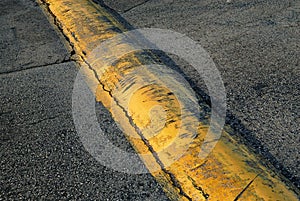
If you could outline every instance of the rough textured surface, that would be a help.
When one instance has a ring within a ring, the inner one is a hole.
[[[197,41],[210,53],[222,75],[227,92],[228,111],[236,117],[234,121],[230,117],[229,122],[246,138],[249,143],[276,166],[300,188],[300,156],[299,152],[300,136],[300,117],[300,88],[299,81],[300,69],[299,65],[300,31],[300,5],[298,1],[288,0],[284,1],[274,0],[269,1],[263,0],[252,1],[248,0],[233,0],[231,4],[223,0],[196,1],[198,0],[180,1],[167,0],[163,1],[156,0],[140,3],[140,1],[131,1],[124,10],[119,8],[125,1],[114,2],[116,1],[104,0],[106,4],[117,11],[132,25],[137,28],[158,28],[175,30],[188,36]],[[173,57],[192,81],[205,90],[201,76],[196,74],[189,65]],[[133,7],[127,11],[129,6]]]
[[[150,174],[138,175],[133,175],[117,172],[103,166],[90,155],[84,148],[75,129],[72,117],[72,92],[74,80],[78,69],[74,62],[63,60],[69,55],[39,7],[35,7],[32,1],[1,1],[0,11],[1,15],[0,21],[1,27],[9,27],[6,31],[1,32],[0,45],[1,54],[0,81],[0,200],[16,200],[20,199],[33,200],[45,199],[52,200],[64,200],[68,199],[79,200],[168,200],[160,187]],[[100,125],[107,133],[109,139],[120,148],[133,151],[131,147],[118,128],[113,122],[108,113],[101,105],[97,105],[98,118],[101,118]],[[27,13],[27,17],[21,17],[22,23],[16,24],[10,30],[8,15],[15,16],[11,19],[16,19],[17,13]],[[20,49],[22,57],[13,56],[15,49],[14,43],[19,40],[25,45]],[[13,29],[19,30],[26,29],[18,38],[11,38]],[[20,65],[27,61],[34,62],[28,66]],[[31,27],[33,19],[35,25]],[[30,34],[35,33],[36,37]]]
[[[131,10],[135,8],[140,6],[149,1],[150,0],[135,0],[119,1],[111,1],[103,0],[104,3],[108,4],[112,7],[115,8],[113,9],[119,12],[126,12]]]
[[[43,65],[47,65],[69,60],[69,54],[56,33],[49,25],[49,23],[45,22],[45,16],[38,5],[38,4],[33,1],[19,0],[4,0],[0,2],[0,22],[1,26],[0,31],[0,73],[11,72]]]
[[[70,198],[74,199],[109,200],[143,200],[153,196],[165,200],[163,193],[150,175],[132,175],[116,172],[104,167],[92,157],[83,147],[74,127],[72,117],[72,92],[73,82],[77,71],[73,62],[60,64],[47,67],[31,69],[6,75],[0,75],[1,81],[1,109],[0,113],[1,123],[0,180],[1,191],[0,198],[4,200],[9,199],[66,199]],[[117,132],[116,125],[112,124],[106,112],[99,110],[102,119],[101,123],[112,141]],[[131,149],[126,140],[113,142],[118,146]]]

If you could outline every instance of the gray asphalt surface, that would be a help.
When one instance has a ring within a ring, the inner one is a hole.
[[[234,0],[230,3],[226,3],[226,0],[210,0],[206,1],[192,0],[139,0],[121,1],[103,0],[105,4],[116,11],[134,28],[155,28],[170,29],[185,34],[197,42],[208,51],[216,64],[223,78],[227,93],[228,121],[235,129],[235,131],[245,139],[247,144],[270,161],[286,176],[300,188],[300,153],[299,149],[300,143],[300,68],[299,64],[300,50],[300,2],[296,0]],[[175,57],[170,55],[177,63],[200,94],[207,91],[201,77],[186,63]]]
[[[1,0],[0,5],[0,104],[0,200],[36,199],[131,200],[168,200],[151,175],[132,175],[116,172],[100,164],[84,149],[76,132],[72,117],[72,92],[73,84],[78,68],[71,58],[71,54],[61,42],[61,40],[35,2],[31,0]],[[298,1],[266,1],[235,0],[230,4],[226,4],[225,0],[193,1],[154,0],[148,1],[137,0],[121,1],[104,0],[106,4],[117,11],[134,27],[148,27],[170,29],[183,33],[197,41],[210,53],[222,75],[228,97],[228,121],[235,129],[237,133],[245,138],[247,143],[268,159],[292,181],[299,187],[300,167],[299,138],[300,126],[299,45],[300,6]],[[110,140],[120,148],[133,151],[104,108],[100,104],[96,105],[101,126],[107,133]],[[171,55],[200,94],[206,89],[201,77],[185,62]]]
[[[0,200],[65,200],[69,199],[76,200],[168,200],[160,187],[150,174],[138,175],[133,175],[117,172],[103,166],[92,157],[84,148],[75,129],[72,117],[72,92],[74,80],[78,70],[76,64],[70,59],[71,55],[40,9],[34,1],[18,0],[1,0],[0,5],[0,91],[0,176]],[[101,105],[97,104],[98,117],[101,118],[100,126],[104,128],[110,140],[118,147],[132,151],[131,147],[113,122],[108,113]]]

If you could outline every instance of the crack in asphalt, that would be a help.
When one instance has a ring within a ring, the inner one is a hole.
[[[30,125],[35,125],[40,123],[44,121],[56,119],[60,117],[62,117],[66,115],[64,114],[57,114],[57,115],[42,119],[41,119],[37,121],[26,123],[27,126],[27,124]]]
[[[122,13],[130,12],[129,11],[138,7],[145,4],[151,0],[145,0],[145,1],[135,5],[127,9],[126,8],[123,12],[122,10]]]
[[[65,34],[63,34],[63,29],[60,24],[57,18],[51,11],[49,8],[49,3],[45,2],[45,0],[40,0],[41,4],[42,4],[53,19],[54,24],[59,30],[62,34],[62,35],[68,42],[69,46],[71,49],[71,50],[68,55],[66,55],[62,61],[56,60],[55,62],[43,64],[41,65],[35,65],[27,67],[23,69],[19,69],[15,70],[14,69],[3,72],[0,72],[0,75],[10,74],[11,73],[15,73],[31,69],[45,67],[57,64],[67,63],[69,62],[76,61],[75,57],[74,59],[73,57],[76,55],[74,46],[73,44],[68,37],[67,38]],[[15,38],[17,38],[17,34],[14,26],[11,29]],[[19,52],[19,43],[18,45],[18,49],[17,54],[15,59],[17,59]],[[21,68],[26,66],[22,64]]]
[[[50,5],[50,3],[49,3],[44,0],[40,0],[41,3],[44,7],[50,16],[53,18],[53,22],[56,27],[57,27],[61,34],[65,39],[69,45],[70,49],[71,47],[71,51],[69,57],[70,58],[71,58],[76,55],[75,49],[74,45],[69,38],[70,37],[68,37],[64,34],[64,30],[59,21],[52,11],[51,11],[49,7]],[[70,33],[70,30],[66,30],[69,31]]]
[[[135,124],[132,119],[129,115],[125,108],[121,106],[116,98],[112,95],[111,91],[107,90],[97,74],[97,73],[86,60],[84,56],[85,56],[84,52],[81,52],[82,54],[76,52],[74,44],[72,43],[70,39],[64,32],[65,31],[71,32],[67,29],[63,29],[65,28],[61,26],[61,24],[57,18],[54,14],[49,8],[50,4],[46,2],[44,1],[46,0],[40,0],[42,4],[45,8],[48,13],[52,16],[54,20],[53,19],[54,24],[58,29],[72,49],[71,55],[73,56],[78,55],[82,61],[88,66],[90,70],[92,70],[95,77],[101,86],[102,86],[103,90],[107,92],[116,104],[118,106],[119,106],[124,113],[127,118],[128,118],[129,122],[136,131],[137,133],[141,138],[143,142],[148,148],[150,152],[153,156],[163,172],[169,177],[171,182],[173,186],[179,190],[179,195],[180,195],[184,196],[187,200],[192,201],[192,198],[187,195],[183,190],[181,186],[174,175],[165,168],[163,162],[159,159],[158,155],[150,144],[148,140],[143,136],[140,130]],[[126,12],[139,6],[148,2],[150,0],[148,0],[144,2],[134,6],[127,10]],[[78,62],[78,59],[74,61]]]
[[[205,199],[205,200],[209,200],[208,199],[210,195],[203,190],[203,188],[202,188],[196,184],[196,181],[194,179],[187,175],[188,179],[192,182],[193,187],[199,191]]]
[[[167,175],[168,175],[171,181],[173,186],[179,190],[179,194],[183,196],[189,200],[190,201],[192,201],[192,198],[187,195],[183,190],[181,186],[174,175],[166,169],[163,163],[159,158],[158,154],[156,153],[154,149],[150,144],[148,140],[144,137],[141,131],[137,125],[135,124],[133,120],[128,113],[124,107],[120,105],[119,101],[114,97],[113,96],[110,90],[105,89],[105,87],[103,83],[101,81],[97,73],[85,59],[81,56],[81,57],[86,64],[88,65],[89,69],[93,71],[95,77],[101,86],[103,90],[107,92],[116,104],[116,105],[120,107],[120,108],[123,112],[127,118],[132,127],[134,128],[136,132],[140,137],[143,142],[147,147],[150,152],[153,156],[155,160],[160,167],[163,172]]]
[[[238,201],[239,199],[242,195],[250,186],[254,181],[261,173],[260,173],[256,175],[244,188],[236,197],[233,201]]]
[[[46,67],[59,64],[67,63],[75,61],[76,60],[71,59],[67,59],[67,60],[52,62],[54,63],[49,63],[41,65],[35,65],[24,68],[25,69],[9,70],[4,72],[0,72],[0,75],[4,75],[14,73],[16,73],[32,69]],[[21,67],[25,67],[23,66],[25,65],[21,66]]]

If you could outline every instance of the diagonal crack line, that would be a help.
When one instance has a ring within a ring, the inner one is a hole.
[[[148,140],[144,137],[139,128],[135,124],[132,119],[129,115],[125,108],[121,106],[116,98],[112,96],[111,91],[105,89],[104,85],[101,81],[97,73],[86,60],[84,54],[83,55],[77,52],[75,47],[68,36],[64,33],[64,29],[60,24],[60,23],[56,16],[52,12],[49,7],[49,3],[45,2],[45,0],[40,0],[44,6],[45,6],[47,11],[54,19],[54,24],[58,29],[72,48],[72,53],[78,55],[82,60],[89,68],[93,73],[98,82],[102,87],[104,91],[108,92],[111,97],[121,109],[124,113],[125,115],[128,119],[130,123],[136,131],[137,133],[141,138],[144,143],[152,154],[158,164],[161,168],[162,171],[167,175],[168,175],[171,181],[173,186],[179,190],[179,194],[186,198],[187,200],[192,201],[192,198],[187,195],[183,190],[181,186],[174,175],[166,169],[163,163],[154,149],[150,144]],[[139,6],[149,1],[149,0],[146,1],[133,7],[129,9],[127,9],[127,11]],[[69,31],[70,30],[65,30],[65,31]]]
[[[123,11],[122,13],[125,13],[140,6],[144,4],[145,4],[151,0],[146,0],[144,1],[129,8]]]
[[[191,177],[188,175],[187,174],[188,179],[192,182],[193,187],[199,191],[205,199],[205,200],[209,200],[208,199],[210,195],[204,191],[204,189],[197,185],[195,180]]]
[[[110,90],[105,89],[105,87],[103,83],[101,81],[97,73],[87,61],[81,55],[82,60],[86,63],[91,71],[93,71],[95,77],[99,83],[102,87],[103,90],[109,93],[110,96],[116,104],[124,113],[127,118],[129,122],[135,130],[140,137],[143,142],[148,148],[148,149],[153,156],[158,165],[160,166],[162,171],[167,175],[168,175],[171,181],[173,186],[179,190],[179,194],[185,197],[187,200],[192,201],[192,198],[187,195],[184,191],[174,175],[166,169],[163,163],[154,149],[150,144],[148,140],[144,137],[141,131],[137,125],[135,124],[133,120],[124,107],[120,105],[119,101],[114,97],[113,96]]]
[[[35,125],[45,121],[56,119],[60,117],[62,117],[66,115],[62,113],[61,114],[57,114],[57,115],[42,119],[40,119],[36,121],[28,123],[26,124],[31,125]]]
[[[236,197],[233,201],[238,201],[239,199],[242,195],[250,186],[254,181],[261,173],[258,173],[244,188]]]
[[[52,62],[54,63],[49,63],[41,65],[35,65],[27,67],[22,69],[10,70],[4,72],[0,72],[0,75],[2,75],[14,73],[20,72],[32,69],[46,67],[58,64],[68,63],[76,60],[71,59],[67,59],[67,60]]]
[[[61,33],[62,35],[65,39],[69,45],[71,49],[70,56],[71,59],[72,57],[72,56],[76,54],[74,45],[71,41],[69,37],[64,34],[64,32],[63,28],[61,24],[55,15],[51,10],[49,7],[50,5],[51,4],[45,1],[47,0],[39,0],[39,2],[40,2],[42,6],[43,5],[45,9],[48,13],[53,19],[53,22],[54,24]]]

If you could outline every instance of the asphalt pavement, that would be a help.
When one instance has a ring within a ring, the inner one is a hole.
[[[0,112],[0,200],[65,200],[69,199],[76,200],[168,200],[161,188],[150,174],[134,175],[117,172],[100,164],[85,150],[76,132],[72,116],[72,92],[74,80],[78,71],[78,67],[72,58],[72,52],[62,43],[62,39],[53,28],[36,2],[27,0],[2,0],[0,4],[0,87],[1,91],[0,96],[1,105]],[[112,142],[124,149],[133,151],[131,147],[102,105],[97,104],[97,114],[101,120],[100,126],[104,127]]]
[[[300,141],[300,86],[299,82],[300,70],[299,62],[300,34],[300,3],[296,0],[232,0],[230,4],[225,0],[210,0],[206,1],[192,0],[140,0],[120,1],[104,0],[97,2],[104,3],[119,14],[133,28],[154,28],[169,29],[186,35],[198,43],[208,51],[221,73],[226,90],[228,115],[227,121],[234,129],[233,133],[245,139],[245,143],[268,160],[280,171],[300,188],[300,153],[299,149]],[[200,75],[187,63],[172,55],[169,55],[180,67],[190,82],[199,94],[208,94]]]
[[[79,68],[73,60],[70,48],[61,42],[62,38],[53,28],[36,2],[32,0],[1,0],[0,5],[0,99],[1,103],[0,114],[0,200],[17,199],[52,199],[127,200],[168,200],[161,188],[150,174],[138,175],[131,175],[114,171],[101,165],[85,150],[76,132],[72,117],[72,92],[74,80]],[[228,116],[227,121],[235,129],[231,133],[242,137],[248,145],[271,162],[299,188],[300,184],[300,155],[299,151],[300,137],[300,87],[299,83],[300,5],[298,1],[261,0],[232,0],[231,4],[223,0],[200,1],[196,0],[179,1],[171,0],[140,0],[118,1],[103,0],[103,2],[123,17],[131,28],[155,28],[170,29],[187,35],[204,47],[214,60],[222,76],[227,93]],[[99,103],[97,112],[110,138],[117,146],[127,150],[133,150],[105,109]],[[170,54],[198,93],[203,95],[208,94],[200,75],[187,63]]]

